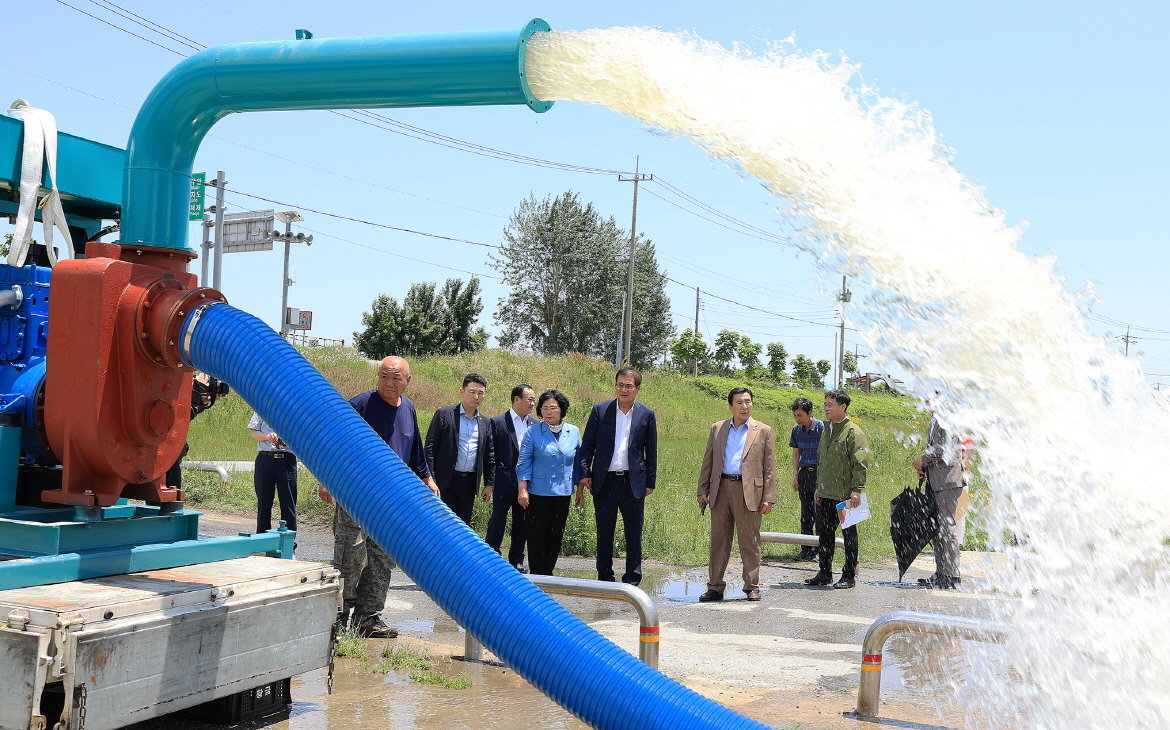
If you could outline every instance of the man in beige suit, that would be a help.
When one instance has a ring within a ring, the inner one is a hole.
[[[697,497],[700,505],[711,505],[712,516],[708,590],[699,597],[702,602],[723,600],[726,584],[723,578],[730,556],[732,528],[736,531],[743,567],[744,591],[747,600],[757,601],[761,599],[758,580],[761,550],[759,537],[762,516],[770,512],[776,500],[775,474],[776,470],[774,435],[772,428],[752,419],[752,392],[743,386],[730,390],[728,401],[732,417],[711,426],[700,474]]]

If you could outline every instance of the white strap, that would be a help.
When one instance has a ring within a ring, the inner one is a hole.
[[[72,242],[64,214],[56,179],[57,129],[53,115],[47,111],[29,106],[25,100],[18,99],[9,111],[9,115],[22,120],[24,132],[18,213],[7,263],[15,268],[23,266],[30,247],[36,207],[41,209],[45,245],[51,266],[58,262],[53,246],[54,228],[64,235],[67,249],[72,249]],[[50,189],[44,198],[38,201],[46,160]]]

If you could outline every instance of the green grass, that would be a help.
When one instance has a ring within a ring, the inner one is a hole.
[[[412,672],[408,677],[413,681],[426,684],[438,685],[451,689],[466,689],[472,686],[471,680],[465,676],[461,676],[456,678],[451,678],[437,671]]]
[[[646,372],[639,400],[656,410],[659,430],[659,487],[647,501],[644,547],[646,558],[684,565],[703,565],[708,560],[709,518],[700,516],[695,494],[699,468],[710,423],[727,417],[726,392],[745,383],[754,390],[755,418],[773,426],[777,435],[778,502],[772,513],[763,518],[763,531],[799,532],[799,500],[791,488],[792,474],[788,436],[792,423],[790,404],[798,395],[812,399],[818,416],[824,392],[775,387],[768,383],[709,376],[694,378],[668,373]],[[457,402],[463,374],[477,371],[490,382],[483,409],[490,416],[508,409],[510,388],[521,381],[532,385],[538,393],[553,386],[565,393],[571,402],[567,420],[582,427],[592,403],[614,397],[611,365],[578,355],[544,357],[490,350],[467,355],[418,359],[412,362],[412,381],[407,392],[419,409],[420,426],[425,432],[435,408]],[[917,480],[910,464],[918,449],[912,438],[925,434],[928,418],[908,397],[854,393],[850,411],[868,435],[873,451],[867,489],[874,517],[859,526],[862,561],[890,560],[893,553],[888,530],[890,500]],[[251,460],[256,450],[245,428],[252,410],[234,393],[192,422],[190,460]],[[343,348],[306,349],[305,354],[347,398],[374,386],[376,365]],[[232,474],[232,489],[220,489],[214,474],[189,472],[185,476],[191,506],[242,512],[256,509],[250,473]],[[564,554],[595,555],[596,547],[591,503],[587,499],[584,507],[570,511],[563,548]],[[316,499],[316,480],[303,468],[299,480],[299,518],[306,523],[329,524],[332,509]],[[472,526],[482,535],[490,513],[490,506],[477,500]],[[794,555],[796,546],[764,544],[765,557]],[[985,535],[972,529],[965,546],[978,547]],[[615,541],[622,541],[620,528]]]
[[[435,664],[435,657],[429,652],[415,649],[411,647],[399,646],[393,647],[387,646],[382,649],[379,661],[371,667],[372,671],[379,673],[387,673],[394,670],[405,669],[432,670]]]
[[[338,633],[334,652],[336,656],[363,660],[367,659],[367,651],[365,642],[361,636],[351,627],[347,627]]]

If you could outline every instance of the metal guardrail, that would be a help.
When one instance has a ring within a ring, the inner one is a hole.
[[[221,466],[210,462],[199,462],[189,461],[187,462],[181,462],[180,467],[183,469],[191,469],[216,472],[220,478],[222,487],[228,487],[230,480],[227,470]]]
[[[876,717],[879,710],[882,661],[882,654],[886,640],[895,633],[933,634],[992,643],[1003,643],[1011,628],[1008,624],[980,619],[910,611],[894,611],[886,614],[877,619],[868,630],[863,642],[863,655],[856,713],[863,717]]]
[[[816,547],[819,546],[819,538],[815,535],[798,534],[790,533],[760,532],[760,542],[791,544]],[[838,536],[835,540],[837,548],[844,549],[844,539]]]
[[[657,670],[659,653],[659,621],[656,607],[646,592],[635,586],[623,583],[530,574],[528,578],[548,594],[626,602],[634,607],[639,615],[640,627],[639,659]],[[482,657],[482,644],[469,632],[465,632],[464,660],[480,661]]]

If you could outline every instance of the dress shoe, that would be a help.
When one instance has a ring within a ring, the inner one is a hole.
[[[804,583],[809,586],[824,586],[829,585],[832,581],[832,577],[830,573],[818,572],[815,576],[805,579]]]
[[[851,589],[855,587],[855,579],[851,576],[843,576],[832,586],[836,589]]]
[[[801,550],[794,558],[794,562],[813,562],[818,560],[818,552],[814,549],[810,549],[806,550]]]
[[[528,574],[529,570],[528,566],[524,562],[520,562],[522,563],[513,564],[513,566],[519,573],[524,574]]]
[[[745,593],[746,600],[753,601],[757,601],[761,600],[761,595],[759,589],[752,589],[750,590],[746,590]]]
[[[722,592],[712,590],[708,590],[698,597],[699,602],[711,602],[722,601],[724,596]]]

